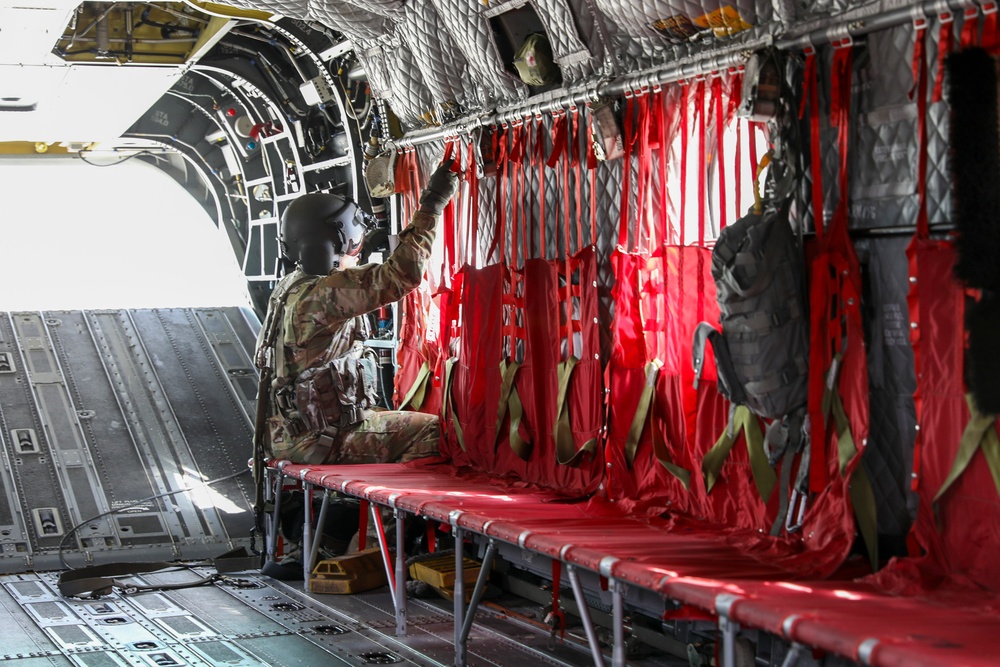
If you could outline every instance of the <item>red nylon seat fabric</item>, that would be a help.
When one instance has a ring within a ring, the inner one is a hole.
[[[513,383],[524,410],[521,433],[534,444],[528,461],[521,460],[509,445],[509,414],[504,418],[498,439],[496,425],[502,382],[500,363],[503,355],[502,298],[503,282],[508,275],[507,269],[498,264],[481,269],[464,268],[461,338],[451,391],[452,405],[461,425],[466,448],[463,452],[451,422],[445,424],[448,436],[442,452],[456,464],[508,479],[511,486],[542,485],[566,496],[585,496],[597,489],[604,471],[600,446],[594,454],[583,454],[577,466],[558,464],[554,436],[561,353],[559,266],[555,261],[533,259],[526,262],[523,271],[524,297],[524,360]],[[597,293],[596,286],[596,257],[592,249],[586,249],[572,259],[578,270],[580,360],[572,375],[568,393],[570,423],[576,448],[599,436],[602,425]]]
[[[420,404],[408,408],[429,414],[439,414],[441,409],[441,382],[433,380],[439,368],[441,352],[435,341],[431,341],[428,336],[427,314],[431,297],[421,286],[406,296],[403,301],[399,347],[397,352],[398,368],[395,376],[393,402],[398,406],[409,392],[421,371],[425,363],[431,375],[426,381],[424,397]]]

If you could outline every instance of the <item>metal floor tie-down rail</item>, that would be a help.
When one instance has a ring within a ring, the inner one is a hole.
[[[387,587],[356,595],[313,595],[291,585],[253,574],[238,575],[209,586],[134,595],[112,595],[90,600],[62,598],[57,591],[57,573],[27,574],[0,576],[0,664],[21,667],[48,665],[174,667],[202,665],[365,665],[374,664],[451,665],[454,657],[453,624],[446,600],[409,600],[410,612],[407,636],[397,638],[391,594]],[[548,633],[501,612],[482,608],[470,633],[468,664],[504,666],[551,665],[555,667],[592,664],[585,644],[571,637],[550,648]],[[135,577],[142,583],[180,583],[211,572],[177,570]],[[652,667],[687,663],[664,657],[630,663]]]

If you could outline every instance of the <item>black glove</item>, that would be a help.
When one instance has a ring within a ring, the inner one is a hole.
[[[428,183],[420,197],[418,210],[424,213],[435,216],[440,215],[443,209],[459,188],[459,175],[452,171],[453,160],[448,160],[436,169],[430,178]]]

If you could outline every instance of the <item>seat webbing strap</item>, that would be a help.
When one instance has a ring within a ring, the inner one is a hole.
[[[934,502],[938,502],[941,498],[966,469],[976,453],[981,450],[986,461],[998,493],[1000,495],[1000,441],[996,429],[997,415],[983,415],[977,409],[971,395],[966,395],[967,403],[970,413],[970,418],[965,428],[949,474],[934,497]]]
[[[755,485],[762,500],[766,503],[770,497],[777,481],[777,475],[769,463],[764,447],[764,436],[759,419],[744,405],[735,405],[730,407],[730,417],[727,425],[715,444],[705,455],[702,461],[702,470],[705,480],[706,492],[710,492],[719,478],[725,461],[742,432],[747,445],[751,471]]]

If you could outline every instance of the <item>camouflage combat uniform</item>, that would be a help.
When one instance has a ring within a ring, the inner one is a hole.
[[[334,271],[325,276],[306,277],[299,268],[284,277],[276,288],[301,281],[290,289],[285,303],[281,328],[284,345],[282,352],[275,355],[278,359],[275,376],[296,377],[305,370],[324,365],[337,357],[361,354],[369,326],[363,315],[402,298],[419,284],[430,255],[435,233],[435,217],[417,211],[398,239],[400,244],[384,263]],[[437,416],[401,411],[367,411],[362,422],[335,435],[332,444],[309,431],[292,436],[284,427],[285,421],[272,402],[268,411],[269,455],[299,463],[315,464],[376,463],[405,461],[437,454],[440,435]],[[273,313],[269,311],[263,331]],[[263,352],[258,347],[258,359]]]

